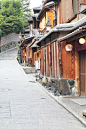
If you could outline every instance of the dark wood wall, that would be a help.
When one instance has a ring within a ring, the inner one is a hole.
[[[61,77],[68,79],[75,79],[75,48],[74,43],[72,43],[73,47],[73,50],[71,52],[67,52],[65,48],[66,44],[66,41],[63,41],[61,44],[61,48],[62,62],[63,76]]]
[[[46,76],[48,76],[49,78],[50,74],[50,64],[49,51],[49,46],[50,45],[46,46]]]
[[[85,92],[86,80],[86,50],[81,51],[79,52],[80,60],[80,81],[81,91]]]
[[[51,46],[50,44],[45,46],[46,47],[41,48],[41,73],[43,76],[45,72],[45,76],[56,78],[58,77],[57,64],[58,66],[57,61],[58,57],[56,56],[58,55],[57,52],[58,52],[57,49],[57,45],[58,45],[56,41],[52,43],[51,42]]]
[[[58,77],[57,72],[57,54],[58,56],[57,51],[57,44],[58,46],[57,42],[53,42],[52,45],[52,77],[57,78]]]
[[[61,0],[61,1],[59,5],[60,11],[59,20],[60,18],[60,23],[66,23],[71,21],[75,16],[73,8],[73,0]]]
[[[40,71],[41,74],[44,75],[44,48],[41,48],[41,53],[40,66],[41,66]]]
[[[86,0],[82,0],[82,3],[86,3]]]

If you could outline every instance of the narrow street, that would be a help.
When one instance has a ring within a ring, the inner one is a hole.
[[[53,99],[35,82],[33,80],[32,76],[28,77],[24,72],[21,67],[15,59],[16,53],[15,51],[15,55],[12,55],[11,50],[9,54],[13,56],[13,58],[8,56],[8,58],[1,58],[2,56],[0,53],[0,129],[85,129],[86,127],[85,127],[72,115],[66,110],[62,107]],[[5,57],[4,53],[3,56]],[[6,53],[5,53],[6,55],[8,54]]]

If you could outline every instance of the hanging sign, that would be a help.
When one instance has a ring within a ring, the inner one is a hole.
[[[73,47],[71,44],[67,44],[65,47],[66,51],[72,51]]]

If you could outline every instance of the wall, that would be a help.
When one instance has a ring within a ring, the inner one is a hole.
[[[41,48],[41,58],[40,62],[41,60],[40,64],[41,68],[40,69],[41,74],[44,75],[44,48]]]
[[[41,70],[40,70],[42,75],[44,75],[48,77],[52,77],[55,78],[59,77],[58,73],[59,75],[58,66],[58,46],[57,41],[55,41],[50,44],[42,47],[41,50]]]
[[[15,33],[10,33],[12,34],[9,34],[5,36],[4,35],[1,39],[1,51],[5,51],[16,46],[16,44],[19,40],[19,35]]]
[[[57,9],[57,24],[60,24],[69,22],[73,19],[74,19],[75,16],[73,8],[72,0],[61,0],[61,1],[58,6]]]
[[[45,27],[46,22],[45,17],[41,17],[43,18],[40,20],[39,26],[40,30],[43,30]]]
[[[73,45],[73,50],[71,52],[67,52],[65,49],[66,43],[66,41],[62,41],[64,42],[61,42],[61,52],[62,62],[63,76],[61,77],[68,79],[75,79],[75,48],[74,43],[70,43]]]

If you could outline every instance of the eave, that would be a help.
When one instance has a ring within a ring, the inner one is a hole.
[[[67,32],[70,32],[75,31],[73,30],[77,29],[82,26],[86,24],[86,17],[83,18],[75,23],[70,23],[60,24],[56,26],[52,29],[45,35],[41,38],[40,39],[37,43],[38,45],[50,35],[53,33],[58,32],[56,33],[64,31],[65,32],[69,31]]]
[[[29,44],[32,40],[34,37],[33,35],[32,37],[28,37],[22,41],[21,45],[19,46],[22,47],[25,45]]]
[[[80,27],[74,31],[63,37],[58,39],[57,42],[58,40],[58,44],[59,43],[66,40],[69,41],[67,40],[71,41],[76,40],[76,39],[80,37],[78,36],[84,36],[82,35],[86,34],[86,25],[81,27]]]

